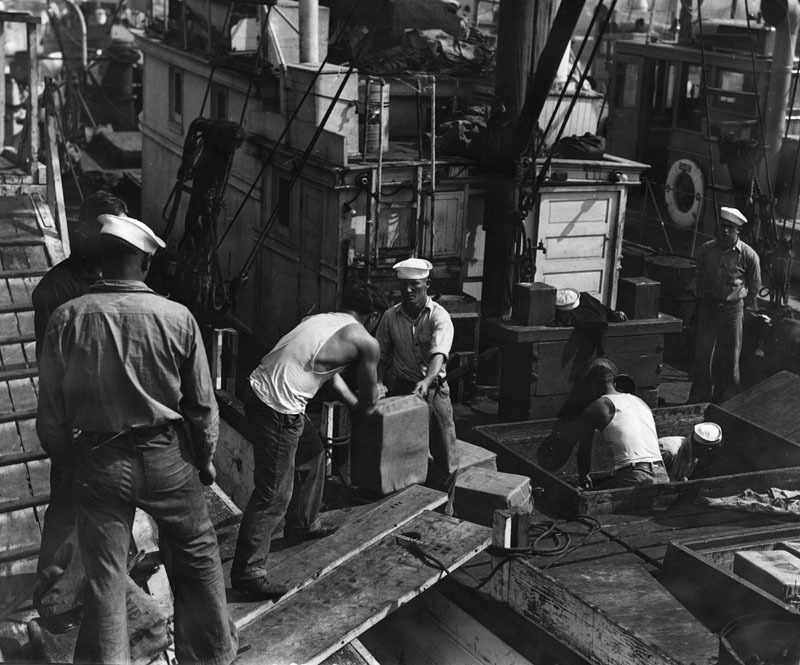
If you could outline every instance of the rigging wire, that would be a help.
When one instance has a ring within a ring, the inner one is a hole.
[[[769,165],[766,159],[765,130],[760,95],[756,93],[756,109],[759,129],[762,141],[762,149],[765,160],[764,164],[767,193],[770,199],[772,198],[772,192],[771,179],[769,171]],[[745,12],[747,24],[749,46],[752,72],[754,79],[754,84],[757,93],[758,79],[756,71],[756,66],[754,48],[754,36],[751,30],[751,21],[749,9],[749,0],[745,0]]]
[[[604,8],[603,1],[601,0],[597,5],[593,13],[585,34],[582,40],[577,53],[574,56],[574,61],[572,65],[566,81],[560,92],[554,108],[550,115],[547,125],[541,135],[533,157],[534,162],[539,156],[544,147],[545,139],[555,121],[559,109],[566,95],[570,81],[572,81],[579,66],[581,57],[600,13]],[[581,88],[575,90],[575,96],[579,95]],[[584,71],[588,71],[588,67],[586,67]]]
[[[705,138],[708,148],[710,187],[712,192],[715,226],[719,226],[719,214],[717,197],[716,182],[714,175],[714,160],[713,149],[711,143],[710,128],[711,124],[710,105],[710,97],[708,88],[706,52],[703,30],[702,8],[702,3],[698,3],[698,25],[700,41],[701,73],[700,89],[704,91],[703,99],[706,121],[706,134]],[[695,231],[690,254],[694,255],[696,241],[698,228],[700,225],[698,222],[695,226]]]

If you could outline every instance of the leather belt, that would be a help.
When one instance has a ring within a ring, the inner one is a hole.
[[[130,441],[134,443],[145,441],[161,434],[167,433],[175,427],[175,422],[168,422],[163,424],[149,427],[135,427],[119,432],[108,432],[82,431],[80,437],[90,440],[94,443],[104,442],[109,442],[113,440],[126,441]]]
[[[664,468],[663,461],[655,461],[651,462],[639,462],[633,463],[617,469],[614,471],[616,472],[628,470],[643,470],[647,471],[654,472],[656,467],[660,467]]]

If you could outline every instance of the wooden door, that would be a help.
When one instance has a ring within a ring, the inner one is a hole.
[[[607,152],[616,156],[634,160],[638,159],[641,134],[645,131],[641,98],[643,58],[619,55],[614,67],[610,93],[611,103],[607,131]]]
[[[535,281],[544,282],[557,288],[569,287],[589,293],[610,306],[613,294],[617,264],[617,237],[619,221],[619,192],[609,187],[588,186],[584,188],[568,188],[543,189],[538,204],[533,214],[538,214],[538,238],[532,238],[532,218],[528,219],[528,234],[535,246],[540,239],[546,251],[536,251],[536,272]]]

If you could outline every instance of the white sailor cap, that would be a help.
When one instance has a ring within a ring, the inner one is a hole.
[[[558,289],[556,295],[556,308],[560,311],[568,311],[578,307],[580,300],[580,294],[576,289],[570,288],[565,288],[563,289]]]
[[[693,434],[692,438],[695,443],[706,446],[715,446],[722,442],[722,429],[718,424],[711,422],[704,422],[695,425],[693,429]]]
[[[123,215],[101,214],[97,219],[103,225],[100,233],[117,237],[146,253],[152,255],[159,248],[163,249],[167,245],[147,225],[135,219]]]
[[[720,218],[738,227],[740,227],[747,223],[747,219],[738,209],[731,207],[720,207]]]
[[[428,277],[433,266],[430,262],[424,259],[414,258],[410,258],[392,265],[396,273],[398,278],[402,280],[407,279],[423,279]]]

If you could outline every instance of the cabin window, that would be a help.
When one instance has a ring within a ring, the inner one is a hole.
[[[735,94],[739,93],[755,93],[752,74],[739,71],[724,70],[720,69],[717,74],[717,86],[721,91],[714,99],[714,106],[720,110],[751,115],[755,115],[754,98],[748,94]]]
[[[701,67],[697,65],[686,65],[683,70],[678,89],[680,97],[676,126],[680,128],[692,131],[701,131],[701,126],[702,99],[701,94],[702,72]]]
[[[182,128],[183,114],[183,73],[181,70],[170,68],[169,72],[170,84],[169,93],[170,123],[178,128]]]
[[[212,87],[210,95],[210,117],[214,119],[228,119],[228,94],[227,89],[219,85],[215,84]]]
[[[675,65],[666,61],[660,60],[653,63],[650,79],[652,83],[651,106],[651,119],[654,126],[663,127],[671,127],[673,111],[676,70]]]
[[[616,90],[616,108],[634,109],[637,105],[638,80],[639,78],[639,68],[636,64],[630,63],[620,63],[617,69]]]

